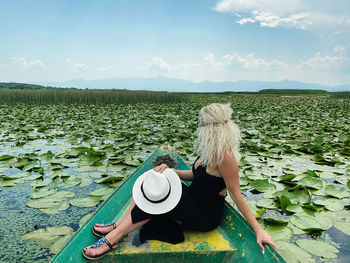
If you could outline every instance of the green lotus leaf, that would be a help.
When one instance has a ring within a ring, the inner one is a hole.
[[[82,182],[81,178],[72,178],[74,179],[69,179],[58,185],[57,186],[57,187],[68,188],[74,187],[78,185]]]
[[[45,199],[49,199],[57,201],[65,200],[63,199],[73,197],[76,195],[74,193],[67,191],[61,191],[57,192],[49,196],[45,197]]]
[[[8,155],[1,155],[0,157],[0,161],[6,161],[14,158],[14,156]]]
[[[60,251],[70,239],[73,234],[72,232],[72,234],[68,234],[62,237],[61,237],[53,243],[50,247],[50,253],[52,254],[56,254],[60,252]]]
[[[137,160],[133,160],[125,159],[121,162],[124,163],[126,165],[133,166],[137,167],[140,166],[141,163]]]
[[[104,188],[100,188],[95,190],[90,193],[90,195],[95,196],[102,196],[110,194],[115,190],[112,188],[102,187]]]
[[[343,201],[336,198],[326,198],[324,204],[325,208],[331,211],[340,211],[344,209],[344,207],[345,203]]]
[[[280,201],[279,199],[281,208],[284,212],[288,211],[286,210],[287,206],[291,205],[292,203],[289,198],[283,195],[280,197]]]
[[[333,222],[332,221],[330,212],[321,211],[323,212],[318,212],[314,215],[316,220],[319,222],[322,227],[322,230],[327,230],[333,226]]]
[[[327,195],[335,197],[341,199],[347,197],[349,197],[350,195],[349,191],[343,188],[339,188],[334,185],[327,185],[325,189],[325,191]]]
[[[53,206],[49,208],[41,208],[40,210],[45,213],[50,214],[57,214],[58,212],[66,210],[70,205],[68,201],[61,201],[59,202],[58,202]]]
[[[321,189],[323,187],[323,183],[321,179],[315,177],[307,176],[303,178],[297,183],[300,185],[310,188],[317,189]]]
[[[253,181],[250,184],[253,188],[260,192],[264,192],[274,190],[276,189],[276,186],[274,184],[268,183],[270,182],[266,179],[258,180],[260,179]]]
[[[258,207],[260,207],[272,209],[276,209],[277,207],[277,206],[274,200],[272,199],[262,199],[260,200],[256,203],[257,208]]]
[[[95,183],[111,183],[120,181],[124,179],[124,177],[116,176],[112,176],[110,177],[95,179]]]
[[[268,217],[263,219],[264,221],[264,223],[272,225],[287,225],[288,223],[289,222],[284,220]]]
[[[292,215],[289,220],[290,220],[291,223],[297,227],[303,230],[322,230],[322,226],[321,225],[316,219],[317,218],[307,215],[303,215],[300,214],[296,215]]]
[[[17,184],[21,184],[25,182],[26,181],[22,178],[17,178],[19,179],[5,180],[0,180],[0,186],[4,187],[11,186],[15,186]]]
[[[79,207],[95,207],[101,200],[102,199],[95,196],[90,196],[88,197],[82,198],[70,199],[69,202],[71,205]]]
[[[86,187],[92,184],[93,182],[93,181],[89,176],[85,175],[84,176],[80,176],[79,179],[81,179],[81,184],[80,182],[79,187]]]
[[[314,263],[316,262],[309,253],[297,246],[293,244],[286,241],[281,240],[277,240],[276,243],[279,252],[288,263]]]
[[[4,175],[0,175],[0,179],[1,178],[4,180],[11,180],[21,178],[26,177],[26,174],[24,173],[17,173],[19,174]]]
[[[335,228],[350,236],[350,211],[342,211],[333,213],[331,218]]]
[[[42,242],[41,243],[43,248],[48,248],[55,242],[61,238],[61,236],[72,234],[75,231],[70,227],[64,226],[62,227],[48,227],[36,230],[32,232],[27,233],[21,236],[22,239],[29,239]]]
[[[296,241],[297,245],[302,248],[308,252],[317,256],[323,257],[326,258],[336,258],[339,257],[335,254],[339,252],[339,250],[333,246],[321,241],[314,240],[308,239],[299,239],[297,240]]]
[[[290,206],[289,204],[286,208],[286,211],[293,213],[298,213],[303,211],[301,206],[296,204],[292,204]]]
[[[42,188],[33,192],[29,195],[30,198],[35,199],[40,198],[51,195],[52,194],[58,191],[57,190],[56,188],[52,189],[48,188],[50,187],[44,187],[46,188]]]
[[[265,231],[269,234],[274,242],[275,242],[278,240],[289,240],[292,236],[292,229],[289,228],[285,225],[266,225],[265,227]]]
[[[33,181],[30,185],[33,187],[40,188],[38,187],[43,187],[49,185],[52,181],[52,179],[50,178],[46,178],[43,180],[39,180]]]
[[[37,199],[28,201],[26,204],[28,207],[35,208],[50,208],[59,205],[59,203],[62,201],[60,200],[49,199],[43,198],[41,199]]]
[[[79,223],[79,227],[82,227],[85,223],[86,222],[92,217],[94,213],[90,213],[86,215],[80,219]]]

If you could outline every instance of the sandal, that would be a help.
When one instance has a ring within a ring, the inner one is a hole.
[[[94,260],[102,258],[105,255],[109,252],[118,247],[119,247],[120,243],[120,241],[117,242],[112,245],[105,237],[106,236],[102,236],[102,238],[98,240],[95,244],[91,245],[90,248],[95,248],[100,246],[104,243],[106,243],[110,249],[105,252],[101,254],[96,256],[92,256],[85,254],[84,248],[82,251],[83,256],[87,258],[87,259]],[[116,245],[118,245],[118,246],[114,248],[112,247]]]
[[[92,228],[92,230],[93,234],[94,234],[99,237],[103,237],[105,235],[109,233],[104,233],[100,232],[95,229],[95,224]],[[112,225],[113,225],[114,229],[116,228],[116,222],[112,222],[104,224],[101,226],[98,227],[106,227]]]

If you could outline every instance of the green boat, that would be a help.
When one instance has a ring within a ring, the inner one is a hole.
[[[198,262],[250,262],[287,262],[269,245],[264,243],[265,249],[265,255],[263,255],[256,242],[256,237],[254,232],[249,224],[229,203],[225,202],[225,208],[222,221],[217,229],[207,232],[184,231],[185,241],[175,245],[161,241],[151,240],[141,245],[134,242],[137,235],[131,233],[123,240],[118,248],[110,252],[99,261],[101,262],[153,262],[189,262],[193,263]],[[183,160],[167,147],[163,146],[154,153],[125,180],[97,210],[94,214],[74,235],[59,253],[55,257],[52,261],[56,263],[79,262],[87,262],[81,252],[83,248],[96,242],[98,239],[91,231],[92,226],[96,223],[105,223],[117,220],[122,216],[132,199],[132,188],[135,181],[139,176],[148,170],[153,168],[152,161],[161,155],[168,154],[177,159],[177,165],[176,169],[183,170],[191,169]]]

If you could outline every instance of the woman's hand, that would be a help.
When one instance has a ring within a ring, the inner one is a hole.
[[[168,165],[163,163],[163,164],[160,165],[155,167],[154,170],[156,172],[162,173],[166,168],[169,168]]]
[[[274,247],[277,251],[278,250],[276,245],[272,240],[272,239],[268,233],[261,229],[256,233],[257,239],[257,243],[262,250],[262,253],[265,254],[265,249],[263,245],[263,243],[267,243]]]

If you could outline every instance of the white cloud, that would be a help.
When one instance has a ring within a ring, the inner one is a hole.
[[[254,54],[254,53],[249,54],[245,56],[241,56],[236,53],[226,55],[223,57],[226,65],[238,64],[242,65],[244,69],[253,70],[260,70],[258,69],[266,70],[274,68],[275,69],[281,69],[289,67],[286,63],[276,60],[267,61],[261,58],[256,58]]]
[[[171,70],[171,66],[164,60],[161,58],[157,56],[156,56],[152,58],[152,62],[150,64],[149,62],[149,67],[151,70],[163,73],[166,73],[170,71]]]
[[[334,56],[326,55],[322,55],[319,51],[313,56],[300,61],[296,63],[290,63],[276,59],[265,59],[257,56],[253,53],[247,54],[239,54],[235,52],[230,54],[226,54],[220,57],[216,57],[213,53],[207,52],[203,57],[200,62],[190,63],[185,63],[174,65],[159,57],[154,57],[148,65],[148,69],[152,72],[158,68],[157,74],[163,74],[169,77],[188,79],[195,82],[208,80],[211,81],[226,81],[242,79],[274,81],[284,79],[294,79],[302,81],[317,82],[317,78],[324,83],[327,83],[327,78],[331,81],[333,81],[337,72],[336,70],[344,66],[347,60],[343,54],[338,53]],[[340,45],[335,48],[335,50],[343,50]],[[333,84],[339,83],[335,81]]]
[[[346,48],[340,45],[337,45],[337,46],[333,48],[333,52],[334,51],[337,53],[344,53],[346,50]]]
[[[3,68],[7,68],[7,65],[5,64],[0,64],[0,69]]]
[[[236,22],[242,25],[246,24],[247,23],[254,23],[257,21],[251,18],[244,18],[239,20]]]
[[[28,63],[25,58],[12,57],[13,62],[22,66],[26,69],[35,68],[39,68],[45,70],[46,70],[46,67],[44,63],[40,60],[35,60]]]
[[[308,59],[304,61],[301,61],[297,66],[296,64],[296,69],[307,69],[318,70],[323,71],[341,67],[344,63],[346,59],[345,57],[341,56],[332,56],[334,57],[327,55],[322,57],[320,53],[321,52],[317,52],[314,57]]]
[[[340,32],[348,31],[350,28],[350,18],[341,14],[331,14],[321,8],[317,9],[309,1],[291,0],[281,2],[280,0],[220,0],[214,9],[219,12],[229,12],[237,15],[240,18],[236,22],[242,25],[249,23],[258,22],[261,27],[285,27],[296,28],[304,30],[311,30],[323,34],[325,33],[332,34],[337,31]],[[341,6],[337,9],[341,12]]]
[[[70,58],[67,58],[65,59],[68,65],[74,72],[78,73],[86,71],[89,69],[89,66],[86,64],[73,62]]]
[[[110,65],[108,65],[98,68],[99,71],[109,73],[115,71],[115,68],[114,67]]]

